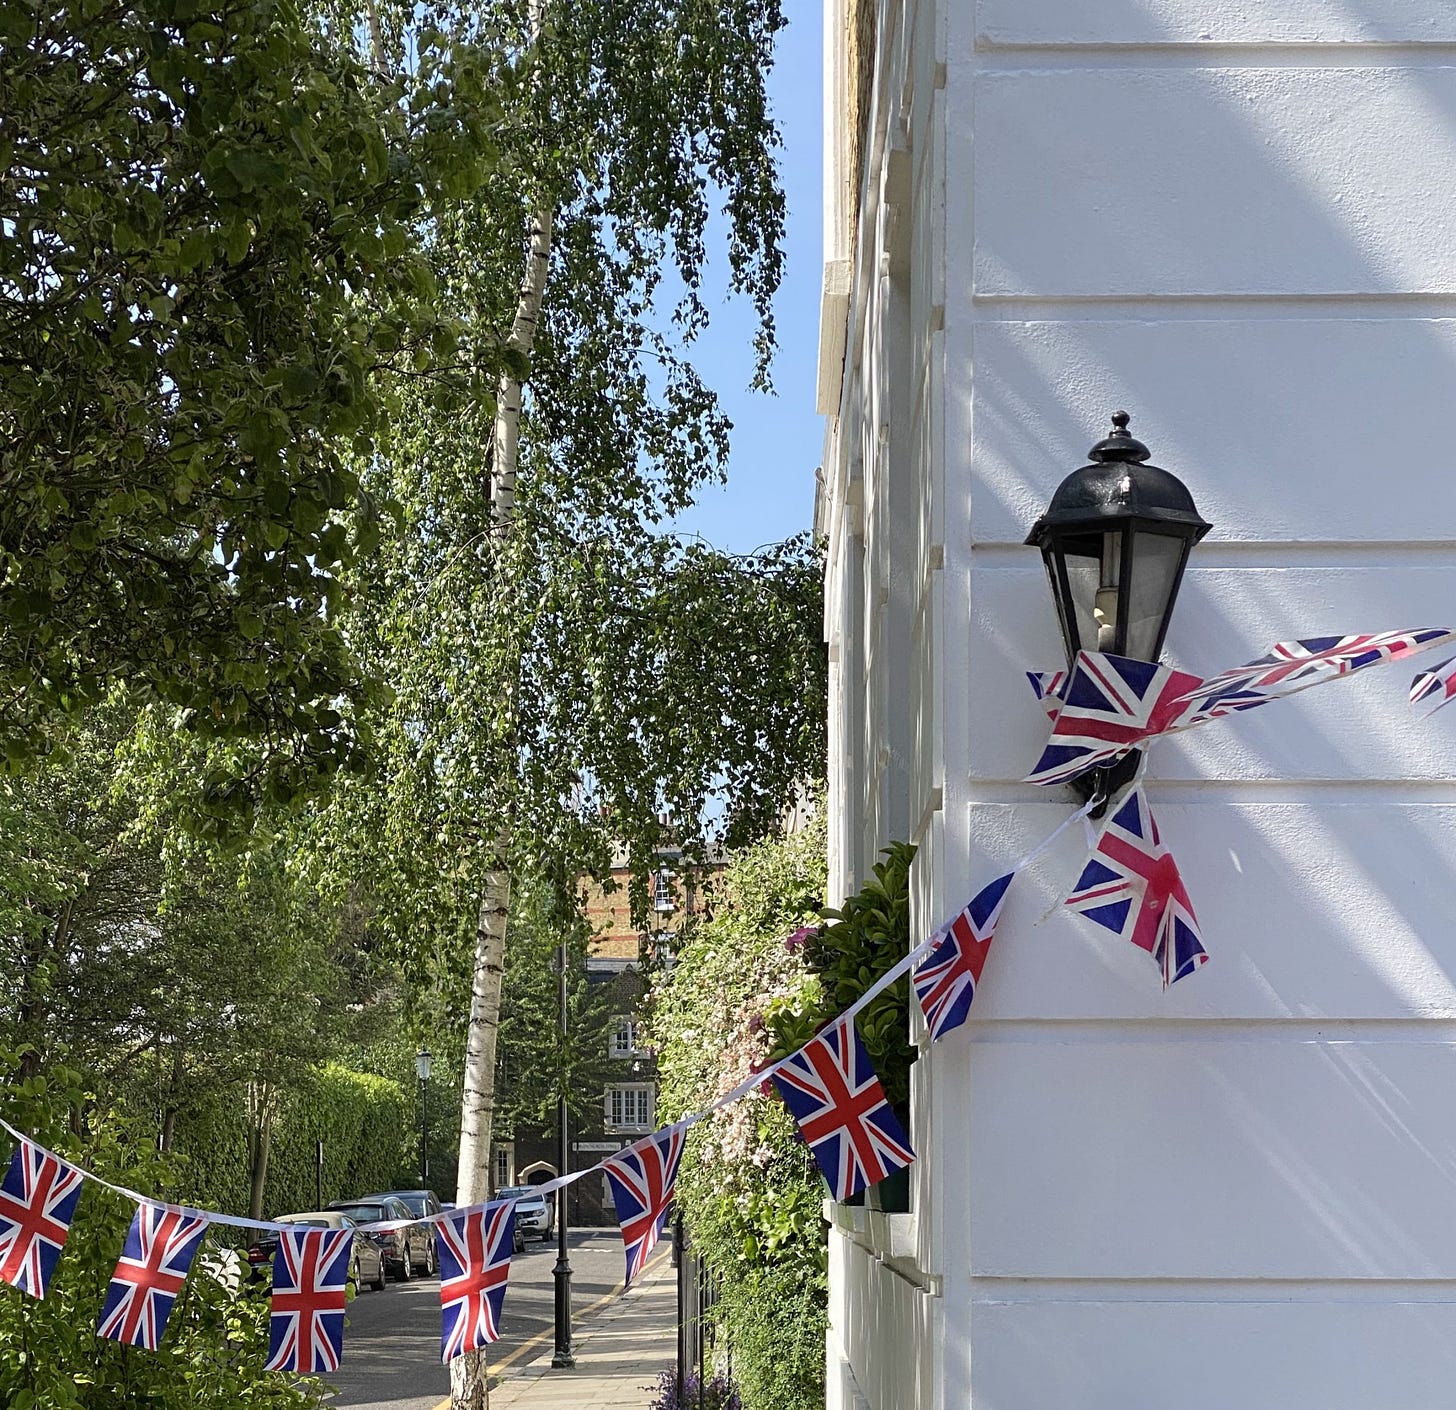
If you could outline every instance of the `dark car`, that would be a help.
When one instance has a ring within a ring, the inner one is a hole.
[[[432,1189],[418,1188],[389,1191],[381,1195],[362,1197],[370,1199],[391,1197],[400,1200],[418,1217],[427,1219],[442,1214],[447,1208]],[[434,1231],[436,1226],[430,1225],[431,1235],[434,1246],[434,1267],[438,1268],[439,1264],[437,1236]]]
[[[390,1232],[371,1232],[367,1236],[381,1248],[391,1275],[402,1282],[420,1272],[429,1277],[436,1272],[435,1248],[430,1226],[422,1223],[411,1223],[404,1227]],[[415,1220],[417,1216],[403,1201],[392,1195],[370,1195],[348,1200],[332,1201],[328,1208],[345,1212],[357,1223],[364,1224],[379,1222]]]
[[[443,1212],[444,1207],[434,1191],[430,1189],[402,1189],[385,1192],[381,1195],[362,1196],[363,1199],[396,1198],[403,1202],[417,1217],[427,1218],[439,1215]]]

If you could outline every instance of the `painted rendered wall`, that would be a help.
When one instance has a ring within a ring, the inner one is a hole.
[[[824,524],[832,535],[827,629],[835,652],[832,877],[850,890],[901,817],[916,842],[915,928],[922,935],[1067,815],[1070,795],[1020,784],[1046,733],[1020,673],[1060,664],[1060,646],[1038,560],[1020,539],[1119,405],[1158,462],[1182,476],[1216,529],[1196,551],[1169,639],[1168,660],[1205,674],[1252,657],[1277,638],[1456,620],[1452,395],[1456,360],[1456,8],[1410,1],[1276,0],[884,0],[871,153],[855,229],[840,400],[826,443]],[[915,1213],[834,1212],[830,1406],[994,1410],[1376,1410],[1449,1404],[1456,1378],[1456,944],[1456,721],[1413,722],[1404,710],[1405,668],[1344,681],[1158,746],[1150,763],[1152,804],[1184,870],[1213,961],[1165,995],[1146,956],[1054,905],[1078,872],[1082,845],[1070,835],[1012,895],[969,1026],[925,1052],[914,1073]]]

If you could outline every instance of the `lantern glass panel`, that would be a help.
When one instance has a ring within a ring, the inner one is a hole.
[[[1123,534],[1120,529],[1067,535],[1056,542],[1065,566],[1067,593],[1073,618],[1075,642],[1068,642],[1072,655],[1078,649],[1092,651],[1111,651],[1115,649]]]
[[[1140,529],[1133,536],[1130,575],[1125,603],[1127,618],[1124,654],[1136,660],[1157,661],[1188,543],[1186,537]]]
[[[1067,617],[1067,593],[1061,575],[1061,558],[1048,547],[1043,552],[1043,561],[1056,610],[1061,633],[1064,644],[1075,635],[1075,623],[1069,624]]]

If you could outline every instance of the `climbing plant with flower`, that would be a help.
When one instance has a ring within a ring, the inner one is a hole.
[[[695,1250],[721,1274],[720,1345],[732,1344],[733,1369],[745,1410],[812,1410],[823,1405],[823,1346],[826,1300],[823,1184],[792,1120],[776,1096],[753,1093],[692,1128],[678,1180],[677,1200]],[[681,937],[673,971],[657,977],[650,999],[649,1030],[659,1061],[659,1108],[666,1119],[701,1108],[766,1066],[777,1037],[778,1014],[815,1011],[823,1002],[822,984],[806,962],[805,948],[817,931],[825,889],[825,835],[822,820],[786,839],[763,844],[739,855],[725,874],[711,920],[700,921]]]

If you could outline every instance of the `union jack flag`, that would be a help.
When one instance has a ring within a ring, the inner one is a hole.
[[[1050,720],[1055,722],[1062,705],[1061,696],[1068,678],[1068,671],[1050,672],[1026,672],[1027,676],[1038,701]]]
[[[636,1143],[604,1162],[603,1168],[608,1178],[626,1252],[626,1283],[630,1283],[642,1270],[666,1223],[685,1137],[685,1127],[672,1126]]]
[[[1148,739],[1177,727],[1194,710],[1188,699],[1202,683],[1196,676],[1152,663],[1099,653],[1079,652],[1053,725],[1050,740],[1027,782],[1045,785],[1061,783],[1117,758]]]
[[[348,1278],[353,1250],[354,1229],[305,1228],[279,1231],[278,1248],[273,1261],[269,1355],[264,1368],[313,1375],[335,1371],[340,1363]]]
[[[1277,643],[1266,655],[1243,666],[1225,671],[1191,688],[1182,696],[1182,703],[1194,709],[1187,722],[1194,724],[1259,705],[1367,667],[1407,657],[1456,639],[1456,633],[1446,629],[1433,628],[1344,636],[1330,636]]]
[[[892,1111],[852,1020],[841,1019],[806,1045],[774,1073],[773,1080],[812,1151],[835,1199],[841,1202],[912,1162],[915,1157],[903,1128]]]
[[[956,918],[941,930],[926,957],[916,965],[913,976],[915,992],[933,1041],[966,1021],[1013,873],[1006,873],[981,890]]]
[[[105,1299],[98,1329],[99,1336],[155,1351],[176,1297],[180,1293],[207,1226],[207,1220],[176,1209],[141,1204],[133,1218]]]
[[[1135,788],[1106,824],[1093,853],[1065,904],[1150,953],[1162,968],[1164,988],[1189,974],[1209,959],[1198,934],[1197,920],[1175,859],[1163,845],[1142,788]]]
[[[514,1243],[515,1205],[510,1201],[498,1201],[480,1210],[454,1212],[437,1223],[442,1313],[442,1361],[446,1363],[467,1352],[477,1350],[498,1339],[502,1304],[508,1279]]]
[[[22,1137],[0,1186],[0,1279],[32,1296],[43,1299],[70,1229],[83,1180],[81,1172],[44,1148]]]
[[[1424,712],[1428,716],[1445,706],[1456,694],[1456,657],[1428,670],[1420,672],[1413,678],[1410,690],[1410,703],[1412,707],[1422,702],[1429,702],[1429,708]]]

